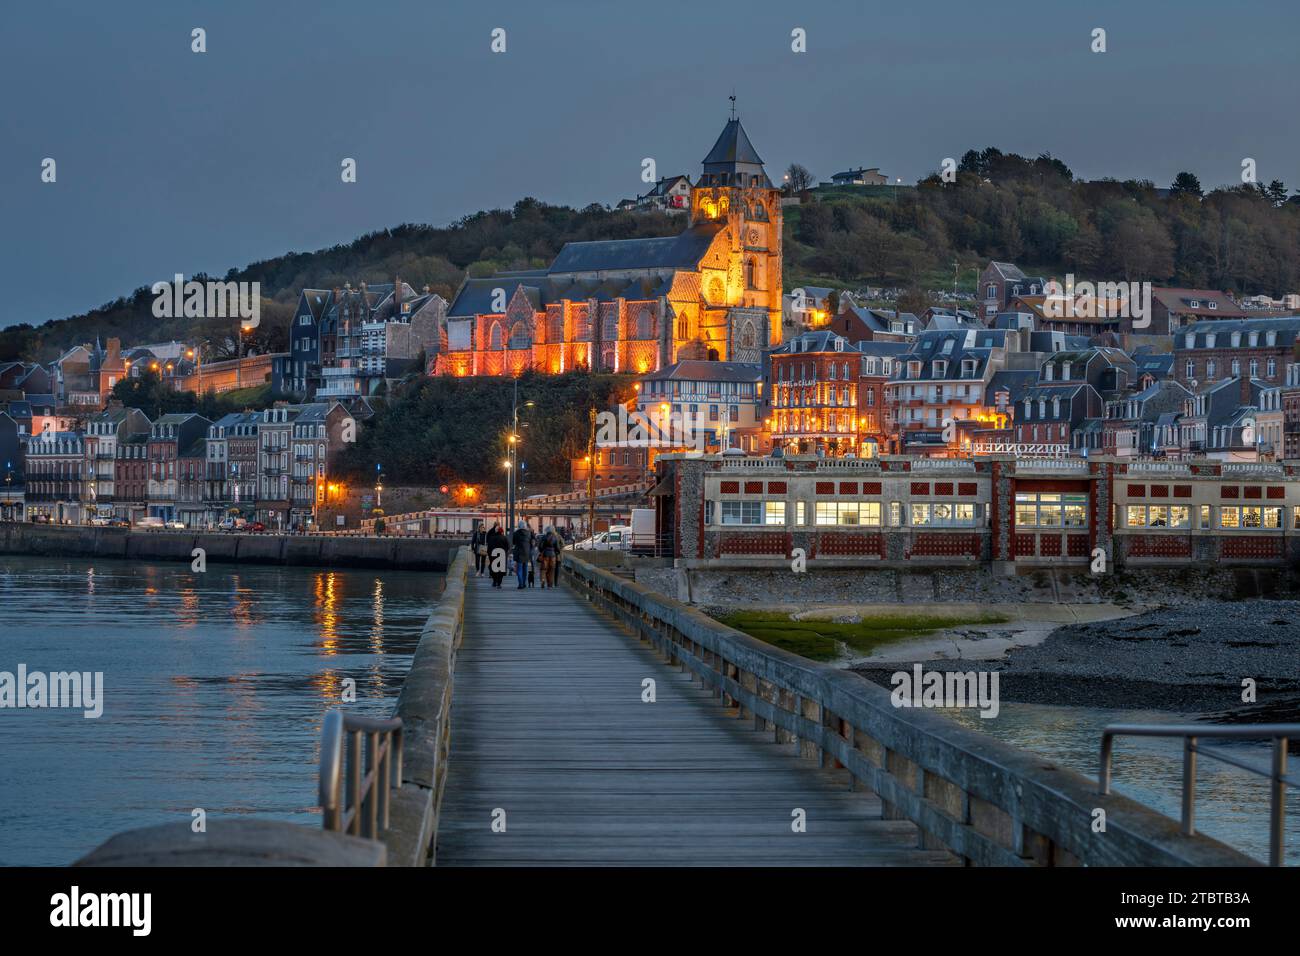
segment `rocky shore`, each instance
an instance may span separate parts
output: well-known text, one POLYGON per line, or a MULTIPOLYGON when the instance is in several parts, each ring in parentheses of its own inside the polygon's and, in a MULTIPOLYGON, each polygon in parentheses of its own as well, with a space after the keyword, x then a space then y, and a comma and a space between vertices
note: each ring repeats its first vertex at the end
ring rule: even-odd
MULTIPOLYGON (((1079 706, 1223 712, 1223 719, 1264 720, 1300 720, 1300 601, 1250 600, 1245 601, 1185 603, 1154 609, 1127 618, 1065 625, 1054 630, 1041 644, 1012 648, 1003 658, 979 661, 978 668, 999 670, 1001 700, 1079 706), (1247 678, 1255 680, 1257 703, 1253 708, 1242 702, 1243 681, 1247 678)), ((898 664, 873 663, 851 667, 855 673, 888 687, 898 664)), ((929 659, 924 666, 939 670, 970 670, 971 659, 929 659)))

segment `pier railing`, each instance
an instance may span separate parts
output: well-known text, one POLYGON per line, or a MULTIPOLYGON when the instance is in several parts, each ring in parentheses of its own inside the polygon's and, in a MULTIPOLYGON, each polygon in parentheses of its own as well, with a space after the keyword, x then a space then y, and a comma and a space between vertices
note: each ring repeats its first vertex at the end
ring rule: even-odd
POLYGON ((1114 737, 1121 736, 1166 737, 1183 738, 1183 771, 1181 821, 1182 832, 1188 836, 1195 835, 1196 772, 1198 753, 1270 780, 1270 812, 1269 823, 1270 843, 1269 866, 1282 866, 1284 862, 1285 832, 1285 786, 1300 786, 1300 779, 1287 774, 1288 741, 1300 738, 1300 724, 1215 725, 1107 725, 1102 735, 1099 778, 1101 794, 1109 794, 1114 737), (1212 749, 1200 743, 1200 738, 1248 740, 1271 740, 1272 756, 1270 769, 1266 770, 1217 749, 1212 749))
POLYGON ((450 743, 451 716, 456 658, 463 636, 465 591, 471 559, 468 547, 457 548, 447 571, 443 593, 425 625, 403 684, 394 715, 402 724, 404 752, 400 785, 392 794, 390 827, 381 835, 387 848, 388 866, 423 866, 432 863, 450 743))
POLYGON ((853 789, 867 789, 880 797, 883 818, 913 821, 921 848, 945 848, 969 865, 1149 865, 1250 866, 1257 861, 1215 840, 1181 832, 1176 822, 1123 796, 1098 796, 1096 783, 1043 757, 1010 746, 928 710, 894 706, 889 691, 854 674, 795 656, 726 626, 699 611, 590 564, 572 552, 564 552, 563 565, 565 581, 696 678, 742 718, 821 766, 847 769, 853 789), (1098 809, 1105 811, 1105 831, 1094 830, 1098 809))
POLYGON ((322 730, 321 759, 319 787, 324 829, 375 839, 389 827, 390 792, 399 787, 402 779, 402 721, 398 718, 380 719, 345 713, 337 708, 326 713, 322 730))

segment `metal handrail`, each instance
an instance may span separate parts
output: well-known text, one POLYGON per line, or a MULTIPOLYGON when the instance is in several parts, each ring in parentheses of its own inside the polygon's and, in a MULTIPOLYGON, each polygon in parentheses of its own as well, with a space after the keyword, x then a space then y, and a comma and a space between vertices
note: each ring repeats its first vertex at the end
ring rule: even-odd
POLYGON ((389 824, 390 791, 401 786, 403 753, 402 744, 402 722, 400 718, 373 718, 350 714, 336 708, 325 714, 322 730, 319 798, 323 813, 323 828, 328 831, 341 832, 376 840, 389 824), (367 742, 363 754, 362 739, 364 734, 367 742))
POLYGON ((1189 837, 1195 833, 1196 757, 1201 754, 1270 780, 1270 866, 1283 866, 1285 838, 1285 786, 1300 786, 1300 778, 1287 775, 1287 749, 1289 739, 1300 739, 1300 724, 1216 725, 1139 725, 1118 724, 1105 727, 1102 734, 1098 791, 1104 796, 1110 792, 1113 738, 1117 736, 1181 737, 1183 741, 1182 832, 1189 837), (1197 744, 1201 737, 1241 739, 1271 739, 1273 743, 1272 765, 1268 771, 1220 751, 1197 744))

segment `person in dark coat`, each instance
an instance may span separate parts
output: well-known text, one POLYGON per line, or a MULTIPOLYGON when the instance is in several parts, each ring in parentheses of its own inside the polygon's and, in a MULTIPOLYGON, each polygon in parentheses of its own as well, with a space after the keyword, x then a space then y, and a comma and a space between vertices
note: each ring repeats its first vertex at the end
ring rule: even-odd
POLYGON ((476 523, 471 539, 471 548, 475 558, 476 576, 483 576, 487 562, 487 529, 483 523, 476 523))
POLYGON ((558 562, 563 545, 561 538, 554 528, 548 526, 538 543, 540 566, 542 574, 542 587, 557 587, 557 578, 558 562))
POLYGON ((519 520, 511 538, 513 556, 516 566, 516 573, 518 584, 518 589, 525 589, 528 570, 531 559, 533 533, 523 518, 519 520))
POLYGON ((495 524, 486 536, 487 559, 493 588, 501 588, 507 565, 507 557, 510 547, 510 542, 499 524, 495 524))

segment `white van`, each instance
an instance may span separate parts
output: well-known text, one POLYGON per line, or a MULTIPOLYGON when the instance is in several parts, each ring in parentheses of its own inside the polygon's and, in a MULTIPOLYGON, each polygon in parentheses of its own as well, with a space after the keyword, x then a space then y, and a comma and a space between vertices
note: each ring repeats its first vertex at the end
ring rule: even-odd
POLYGON ((135 520, 135 528, 142 530, 160 530, 164 528, 164 518, 153 516, 143 516, 135 520))

